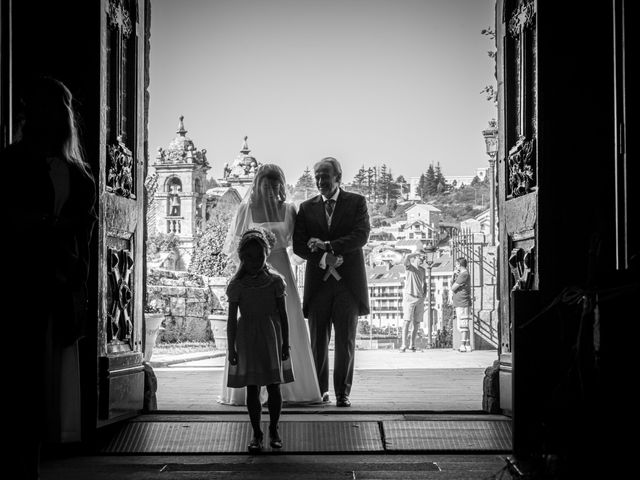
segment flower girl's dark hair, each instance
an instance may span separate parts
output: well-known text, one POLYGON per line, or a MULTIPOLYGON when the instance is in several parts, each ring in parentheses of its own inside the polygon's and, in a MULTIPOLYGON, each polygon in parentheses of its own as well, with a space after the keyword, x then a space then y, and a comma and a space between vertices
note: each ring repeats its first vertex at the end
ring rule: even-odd
MULTIPOLYGON (((239 279, 243 277, 246 272, 242 259, 241 253, 250 242, 255 242, 263 248, 265 254, 265 258, 269 256, 270 251, 274 247, 276 239, 274 234, 271 231, 259 226, 255 226, 248 229, 243 233, 238 244, 237 250, 240 261, 239 267, 234 276, 233 279, 239 279)), ((266 262, 263 270, 268 273, 272 271, 266 262)))

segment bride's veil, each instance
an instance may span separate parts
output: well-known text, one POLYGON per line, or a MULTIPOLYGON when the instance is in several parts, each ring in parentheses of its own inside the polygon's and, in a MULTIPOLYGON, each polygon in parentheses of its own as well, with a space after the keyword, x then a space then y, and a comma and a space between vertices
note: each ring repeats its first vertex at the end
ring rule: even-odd
POLYGON ((238 264, 238 258, 237 249, 242 233, 250 227, 253 223, 250 205, 250 200, 253 188, 253 185, 245 194, 232 219, 223 245, 222 252, 234 261, 234 263, 238 264))
POLYGON ((252 184, 244 196, 230 223, 222 251, 237 264, 239 263, 237 248, 243 232, 256 224, 254 220, 254 212, 259 214, 260 222, 278 221, 277 205, 283 203, 286 198, 286 183, 283 171, 280 167, 274 164, 262 164, 256 172, 252 184), (265 183, 274 186, 269 193, 265 193, 265 183))

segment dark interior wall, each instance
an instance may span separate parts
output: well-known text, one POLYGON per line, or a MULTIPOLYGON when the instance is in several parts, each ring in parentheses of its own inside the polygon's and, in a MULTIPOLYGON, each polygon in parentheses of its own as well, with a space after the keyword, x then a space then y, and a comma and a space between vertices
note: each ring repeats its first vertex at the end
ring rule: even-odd
MULTIPOLYGON (((85 160, 91 165, 97 182, 99 169, 100 119, 101 108, 100 91, 101 86, 100 69, 100 2, 77 0, 66 2, 13 0, 12 5, 12 54, 14 115, 20 94, 30 78, 45 75, 59 79, 70 89, 75 99, 82 143, 85 151, 85 160)), ((83 405, 83 426, 85 438, 91 437, 95 429, 96 413, 94 407, 96 403, 96 319, 91 315, 86 337, 79 342, 80 352, 83 405)), ((97 292, 97 261, 98 229, 95 228, 92 241, 92 260, 89 291, 97 292)), ((97 295, 90 295, 90 312, 97 312, 97 295)))
POLYGON ((100 98, 100 32, 99 28, 100 16, 100 2, 75 0, 68 2, 38 1, 12 1, 13 39, 12 43, 13 65, 14 108, 21 90, 29 79, 35 76, 46 75, 56 78, 66 84, 74 96, 79 115, 87 161, 95 168, 98 164, 99 106, 100 98))
POLYGON ((615 182, 613 165, 615 138, 614 121, 612 15, 610 4, 599 2, 587 8, 578 8, 566 2, 538 2, 539 60, 539 155, 540 161, 539 172, 540 284, 547 301, 568 285, 586 285, 589 272, 589 248, 592 235, 597 234, 602 243, 599 263, 601 276, 609 274, 615 267, 615 231, 614 214, 615 182))

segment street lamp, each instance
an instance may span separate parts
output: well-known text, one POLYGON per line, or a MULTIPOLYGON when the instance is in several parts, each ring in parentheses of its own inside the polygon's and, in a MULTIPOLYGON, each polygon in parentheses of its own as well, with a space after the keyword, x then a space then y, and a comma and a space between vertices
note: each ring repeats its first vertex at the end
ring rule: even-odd
POLYGON ((432 348, 432 319, 431 296, 431 271, 435 260, 436 246, 435 248, 431 242, 423 248, 424 258, 424 262, 427 267, 427 284, 428 288, 427 295, 428 320, 427 325, 427 347, 432 348))
POLYGON ((495 246, 495 162, 498 150, 498 131, 496 119, 492 119, 489 123, 489 128, 482 131, 486 147, 486 152, 489 157, 489 170, 488 174, 490 175, 490 238, 491 246, 495 246))

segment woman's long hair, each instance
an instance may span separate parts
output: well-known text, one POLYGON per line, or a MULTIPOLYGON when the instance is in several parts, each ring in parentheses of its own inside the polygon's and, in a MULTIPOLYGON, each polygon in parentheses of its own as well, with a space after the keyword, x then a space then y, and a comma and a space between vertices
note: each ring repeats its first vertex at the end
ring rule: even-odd
POLYGON ((73 105, 73 97, 69 89, 60 81, 50 77, 41 77, 34 81, 24 96, 25 122, 23 133, 24 140, 44 150, 48 155, 58 155, 77 168, 89 178, 93 178, 89 166, 84 160, 84 156, 79 137, 75 111, 73 105))
POLYGON ((252 187, 251 198, 251 202, 259 199, 260 193, 260 184, 264 178, 265 179, 273 180, 278 182, 278 188, 277 195, 278 203, 281 204, 286 201, 286 182, 284 172, 278 165, 272 164, 264 164, 260 166, 255 174, 252 187))

